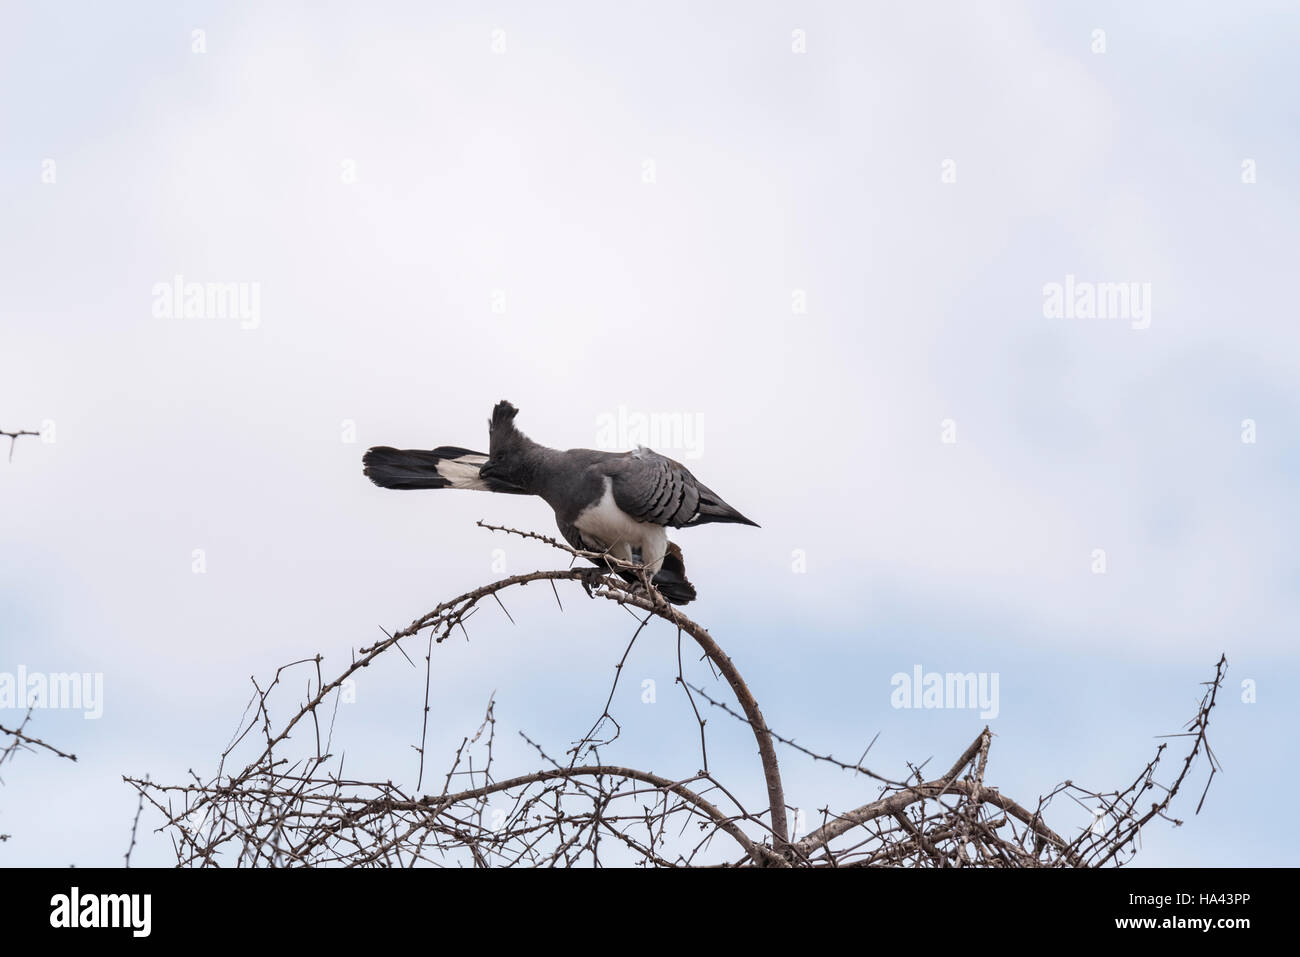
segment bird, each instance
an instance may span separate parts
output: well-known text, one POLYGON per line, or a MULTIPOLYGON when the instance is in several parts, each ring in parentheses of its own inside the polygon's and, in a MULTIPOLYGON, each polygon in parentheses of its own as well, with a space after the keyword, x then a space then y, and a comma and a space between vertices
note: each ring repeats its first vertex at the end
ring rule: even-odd
MULTIPOLYGON (((681 548, 667 539, 667 530, 720 522, 760 527, 724 501, 680 463, 643 446, 621 453, 583 449, 556 450, 536 443, 519 430, 514 422, 519 410, 506 399, 496 403, 489 421, 489 452, 485 454, 454 445, 427 450, 406 450, 385 446, 372 447, 363 454, 363 474, 384 489, 466 489, 541 497, 553 510, 559 531, 571 547, 642 566, 653 584, 670 604, 685 605, 697 597, 696 587, 687 579, 681 548)), ((592 559, 593 572, 612 571, 635 585, 640 583, 635 571, 592 559)))

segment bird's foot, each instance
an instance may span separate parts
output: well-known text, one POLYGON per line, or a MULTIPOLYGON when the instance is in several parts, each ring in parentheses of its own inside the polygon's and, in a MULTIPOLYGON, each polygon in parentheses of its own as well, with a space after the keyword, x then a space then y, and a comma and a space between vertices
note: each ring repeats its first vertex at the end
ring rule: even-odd
POLYGON ((597 567, 582 569, 582 573, 579 580, 589 597, 594 599, 596 597, 592 590, 603 584, 605 571, 597 567))
POLYGON ((654 605, 669 604, 667 597, 658 586, 658 582, 654 581, 648 577, 645 571, 641 570, 637 576, 637 581, 630 584, 629 589, 634 596, 647 600, 654 605))

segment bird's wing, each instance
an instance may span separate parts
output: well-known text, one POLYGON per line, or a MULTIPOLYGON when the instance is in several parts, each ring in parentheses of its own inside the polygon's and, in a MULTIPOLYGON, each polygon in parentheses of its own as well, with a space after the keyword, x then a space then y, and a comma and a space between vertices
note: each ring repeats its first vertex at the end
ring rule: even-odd
POLYGON ((756 525, 724 501, 680 463, 649 449, 639 448, 635 451, 612 457, 601 465, 602 469, 611 480, 615 504, 628 515, 639 521, 670 527, 680 527, 716 522, 725 522, 756 525))
POLYGON ((601 551, 602 549, 594 543, 590 543, 583 539, 582 534, 576 526, 561 519, 556 515, 556 522, 561 534, 572 548, 587 551, 601 551))

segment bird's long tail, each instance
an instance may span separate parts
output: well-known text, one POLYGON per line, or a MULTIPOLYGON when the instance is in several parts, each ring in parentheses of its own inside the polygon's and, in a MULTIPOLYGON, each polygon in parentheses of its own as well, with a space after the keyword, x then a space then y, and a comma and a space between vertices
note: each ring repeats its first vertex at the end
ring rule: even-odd
POLYGON ((363 457, 364 474, 376 485, 391 489, 429 489, 456 488, 518 494, 522 494, 522 490, 498 479, 481 477, 480 470, 489 457, 485 454, 458 447, 441 447, 431 450, 401 450, 389 447, 375 447, 368 450, 363 457))
POLYGON ((660 570, 654 577, 653 582, 670 603, 677 605, 687 604, 697 597, 696 590, 686 577, 682 552, 675 543, 668 542, 666 554, 660 570))

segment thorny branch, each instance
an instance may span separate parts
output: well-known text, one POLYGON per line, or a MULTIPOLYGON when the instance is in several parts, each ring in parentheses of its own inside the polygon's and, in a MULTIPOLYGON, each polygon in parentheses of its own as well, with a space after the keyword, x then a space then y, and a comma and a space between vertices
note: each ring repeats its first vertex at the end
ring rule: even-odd
POLYGON ((608 866, 760 866, 1085 867, 1127 863, 1146 824, 1166 813, 1201 753, 1208 756, 1212 777, 1219 767, 1204 735, 1227 664, 1222 657, 1188 731, 1193 744, 1172 784, 1161 786, 1155 777, 1166 743, 1131 784, 1119 792, 1092 792, 1065 781, 1030 808, 986 783, 993 733, 986 727, 944 775, 926 781, 917 767, 899 781, 863 766, 870 744, 856 763, 818 753, 772 731, 735 665, 706 630, 661 598, 640 567, 571 547, 546 536, 478 523, 491 530, 536 540, 580 559, 598 559, 636 573, 638 584, 586 567, 514 575, 464 593, 358 651, 338 676, 326 682, 318 655, 280 667, 265 688, 257 683, 243 718, 212 777, 175 784, 125 777, 163 822, 157 829, 171 838, 178 866, 608 866), (509 618, 501 593, 537 581, 578 581, 592 597, 614 601, 633 614, 636 627, 621 656, 601 715, 560 761, 521 731, 546 767, 503 778, 496 774, 494 704, 489 704, 479 729, 461 741, 437 793, 421 793, 431 712, 429 693, 435 646, 459 631, 490 596, 509 618), (401 644, 424 633, 425 671, 416 788, 344 775, 344 761, 331 753, 334 721, 345 682, 392 647, 411 660, 401 644), (669 624, 677 634, 676 671, 699 726, 702 769, 677 778, 604 761, 599 753, 619 737, 613 694, 630 650, 654 618, 669 624), (850 811, 821 810, 821 823, 805 836, 790 833, 776 743, 876 782, 875 798, 850 811), (696 695, 749 727, 758 749, 766 796, 761 808, 746 807, 743 788, 720 782, 708 768, 705 720, 694 703, 696 695), (682 635, 694 641, 715 674, 727 684, 735 707, 686 678, 680 647, 682 635), (1090 820, 1072 837, 1047 826, 1044 811, 1062 793, 1088 808, 1090 820), (271 718, 291 675, 307 671, 306 699, 282 725, 271 718), (1156 787, 1162 793, 1146 812, 1137 808, 1141 795, 1156 787), (291 748, 292 733, 308 725, 307 747, 291 748))
MULTIPOLYGON (((75 762, 77 758, 75 754, 66 753, 40 739, 26 733, 26 729, 32 718, 33 708, 29 707, 21 723, 13 730, 0 724, 0 738, 6 737, 12 739, 0 751, 0 767, 13 760, 19 751, 36 751, 40 749, 51 753, 61 758, 75 762)), ((0 842, 8 841, 11 835, 0 832, 0 842)))

